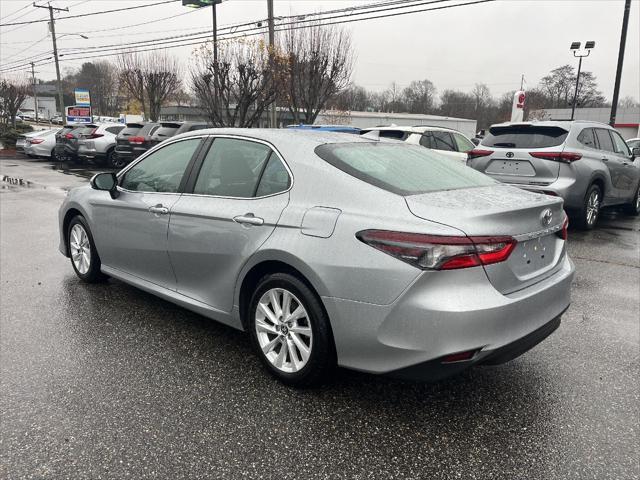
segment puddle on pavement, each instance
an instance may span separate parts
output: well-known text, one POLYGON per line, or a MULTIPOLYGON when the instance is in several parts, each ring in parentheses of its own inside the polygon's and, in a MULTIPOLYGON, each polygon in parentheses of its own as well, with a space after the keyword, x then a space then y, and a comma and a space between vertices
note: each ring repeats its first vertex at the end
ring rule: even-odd
POLYGON ((83 178, 89 179, 97 173, 108 171, 117 171, 117 170, 106 168, 88 168, 76 165, 70 164, 66 162, 51 162, 45 167, 64 174, 77 176, 83 178))

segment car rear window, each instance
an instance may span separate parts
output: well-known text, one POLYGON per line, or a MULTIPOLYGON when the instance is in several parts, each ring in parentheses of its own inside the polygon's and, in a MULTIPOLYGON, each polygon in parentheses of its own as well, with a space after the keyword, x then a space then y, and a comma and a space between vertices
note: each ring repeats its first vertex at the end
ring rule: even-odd
POLYGON ((146 124, 139 130, 138 135, 143 137, 152 135, 159 127, 159 125, 155 124, 146 124))
POLYGON ((141 125, 128 125, 123 129, 122 129, 118 135, 119 136, 123 137, 134 136, 139 132, 142 127, 141 125))
POLYGON ((88 135, 92 134, 97 127, 96 125, 88 125, 84 127, 83 127, 79 133, 81 135, 88 135))
POLYGON ((336 143, 317 146, 314 152, 321 158, 337 168, 363 181, 388 191, 405 196, 443 190, 449 190, 493 185, 499 182, 475 170, 435 152, 415 145, 379 143, 336 143))
POLYGON ((171 137, 175 135, 180 126, 180 125, 173 124, 169 126, 162 125, 154 132, 154 137, 163 138, 167 138, 171 137))
POLYGON ((485 146, 497 148, 543 148, 561 145, 568 135, 567 131, 559 127, 539 126, 507 126, 503 127, 491 127, 487 136, 482 140, 481 144, 485 146))

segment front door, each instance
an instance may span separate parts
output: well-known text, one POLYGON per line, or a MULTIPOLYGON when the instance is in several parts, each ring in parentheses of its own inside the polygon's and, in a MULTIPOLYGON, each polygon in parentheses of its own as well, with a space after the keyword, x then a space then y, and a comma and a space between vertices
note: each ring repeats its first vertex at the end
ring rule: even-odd
POLYGON ((207 304, 221 311, 230 312, 232 308, 236 280, 243 265, 261 246, 273 232, 282 212, 288 203, 291 177, 283 162, 269 146, 263 143, 237 138, 221 137, 215 138, 200 167, 194 167, 194 173, 199 169, 192 188, 185 193, 172 208, 169 230, 169 254, 176 274, 178 292, 207 304))
POLYGON ((147 156, 124 173, 119 180, 119 196, 114 199, 107 197, 96 206, 95 235, 96 245, 104 265, 141 278, 166 288, 175 289, 175 276, 172 269, 167 250, 167 234, 170 212, 180 197, 179 189, 188 166, 195 154, 201 142, 200 137, 171 143, 147 156))
POLYGON ((609 130, 611 136, 613 141, 616 157, 618 161, 622 166, 620 173, 617 179, 618 182, 617 187, 619 194, 619 201, 625 201, 634 198, 640 176, 640 168, 635 164, 629 147, 617 131, 609 130))

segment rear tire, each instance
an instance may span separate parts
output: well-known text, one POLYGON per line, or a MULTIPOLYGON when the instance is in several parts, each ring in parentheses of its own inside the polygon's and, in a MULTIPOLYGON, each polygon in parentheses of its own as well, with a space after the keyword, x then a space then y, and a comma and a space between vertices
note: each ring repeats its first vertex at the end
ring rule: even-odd
POLYGON ((624 211, 629 215, 634 216, 640 216, 640 183, 637 189, 633 200, 624 207, 624 211))
POLYGON ((83 281, 87 283, 95 283, 104 281, 109 277, 101 272, 101 262, 99 257, 88 225, 85 219, 80 215, 76 215, 70 222, 67 231, 67 242, 72 266, 77 276, 83 281))
POLYGON ((602 189, 596 184, 592 184, 587 190, 586 195, 585 195, 582 208, 578 211, 574 221, 578 229, 585 230, 589 230, 593 229, 597 222, 599 215, 602 202, 602 189))
POLYGON ((126 166, 126 161, 120 158, 119 157, 115 152, 112 152, 112 156, 108 159, 107 164, 110 167, 116 169, 120 169, 126 166))
POLYGON ((307 387, 320 384, 336 366, 336 355, 329 320, 316 294, 303 282, 294 276, 284 273, 274 273, 264 277, 259 281, 251 298, 246 321, 254 347, 259 358, 272 375, 285 384, 297 387, 307 387))

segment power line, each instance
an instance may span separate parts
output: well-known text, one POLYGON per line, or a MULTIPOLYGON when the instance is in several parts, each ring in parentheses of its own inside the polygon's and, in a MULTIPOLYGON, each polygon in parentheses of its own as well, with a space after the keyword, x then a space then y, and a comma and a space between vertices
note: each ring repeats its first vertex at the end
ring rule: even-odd
MULTIPOLYGON (((165 0, 160 2, 149 4, 139 5, 104 11, 96 12, 92 12, 84 14, 73 15, 61 17, 57 19, 57 21, 61 20, 85 17, 89 16, 105 14, 124 11, 127 11, 170 3, 174 3, 180 0, 165 0)), ((12 26, 17 25, 25 25, 27 24, 40 23, 48 20, 46 19, 37 20, 11 23, 0 24, 0 27, 12 26)))

